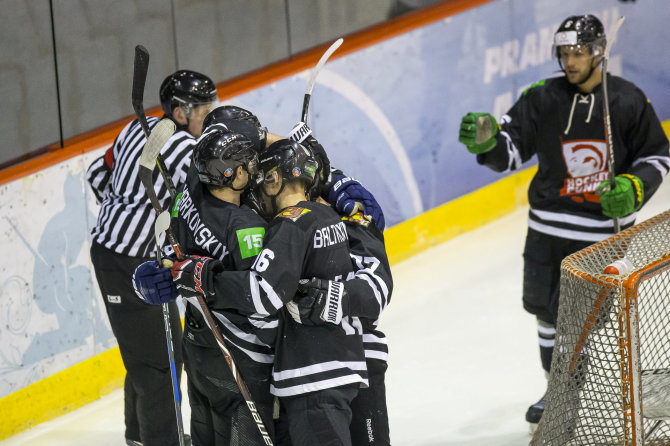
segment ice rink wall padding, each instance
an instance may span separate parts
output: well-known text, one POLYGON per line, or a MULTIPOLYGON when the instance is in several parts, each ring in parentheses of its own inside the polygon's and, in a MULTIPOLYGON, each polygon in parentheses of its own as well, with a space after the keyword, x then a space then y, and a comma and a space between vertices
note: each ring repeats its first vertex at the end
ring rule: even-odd
MULTIPOLYGON (((612 51, 610 70, 633 81, 646 92, 662 121, 670 119, 670 63, 658 48, 670 40, 668 0, 648 0, 639 5, 608 0, 590 0, 586 11, 582 0, 521 0, 471 1, 459 0, 440 4, 350 36, 319 75, 311 103, 309 123, 329 154, 333 165, 362 180, 383 206, 389 228, 385 231, 390 257, 394 263, 456 235, 496 219, 526 203, 525 192, 534 170, 532 161, 526 170, 504 177, 480 166, 457 140, 460 117, 468 111, 490 111, 499 117, 529 84, 555 73, 558 67, 550 52, 552 33, 565 16, 590 12, 599 15, 608 30, 620 14, 627 17, 612 51)), ((89 260, 90 230, 95 223, 98 207, 83 178, 88 164, 108 147, 129 118, 69 141, 64 149, 0 172, 0 225, 4 249, 0 261, 0 408, 0 440, 87 403, 122 385, 124 370, 108 323, 89 260)), ((221 102, 251 108, 274 133, 287 133, 299 118, 308 72, 327 45, 219 85, 221 102)), ((129 87, 128 111, 132 113, 129 87)))

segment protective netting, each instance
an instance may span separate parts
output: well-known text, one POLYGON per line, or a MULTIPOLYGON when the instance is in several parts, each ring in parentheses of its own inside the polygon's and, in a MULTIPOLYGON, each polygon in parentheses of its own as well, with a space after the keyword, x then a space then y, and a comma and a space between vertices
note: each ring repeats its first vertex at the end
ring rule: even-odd
POLYGON ((561 265, 561 289, 555 348, 552 361, 546 409, 530 445, 670 445, 670 210, 567 257, 561 265), (605 267, 625 256, 635 268, 621 275, 605 275, 605 267))

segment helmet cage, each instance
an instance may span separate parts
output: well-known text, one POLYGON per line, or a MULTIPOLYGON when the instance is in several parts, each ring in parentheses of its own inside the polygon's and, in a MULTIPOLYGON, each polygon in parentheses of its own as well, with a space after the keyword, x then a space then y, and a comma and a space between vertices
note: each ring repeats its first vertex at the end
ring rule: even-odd
MULTIPOLYGON (((207 101, 195 100, 197 101, 183 99, 177 96, 173 96, 171 104, 172 104, 171 108, 180 107, 184 112, 186 118, 191 118, 192 115, 195 108, 202 105, 207 105, 212 104, 216 101, 212 100, 211 101, 207 101)), ((206 111, 205 115, 210 111, 206 111)))

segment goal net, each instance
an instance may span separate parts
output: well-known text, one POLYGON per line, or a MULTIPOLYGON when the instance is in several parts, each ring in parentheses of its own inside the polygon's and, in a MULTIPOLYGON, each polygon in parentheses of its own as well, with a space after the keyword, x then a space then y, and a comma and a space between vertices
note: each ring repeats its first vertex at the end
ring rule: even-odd
POLYGON ((561 266, 561 291, 555 343, 545 411, 530 445, 670 445, 670 210, 565 258, 561 266), (627 258, 628 268, 620 267, 619 274, 603 274, 608 265, 627 258))

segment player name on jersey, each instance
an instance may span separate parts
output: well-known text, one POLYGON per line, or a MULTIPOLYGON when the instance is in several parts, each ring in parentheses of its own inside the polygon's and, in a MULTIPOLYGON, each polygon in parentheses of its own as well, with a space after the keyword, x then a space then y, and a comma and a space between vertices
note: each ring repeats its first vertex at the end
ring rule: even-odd
POLYGON ((347 242, 348 238, 347 235, 346 228, 343 222, 338 222, 340 223, 330 225, 326 227, 317 229, 314 234, 313 242, 313 248, 321 248, 331 246, 335 244, 347 242))
POLYGON ((226 254, 226 246, 217 239, 212 233, 210 229, 206 227, 204 223, 201 222, 201 218, 189 194, 188 188, 185 188, 179 202, 179 213, 182 219, 187 222, 189 227, 193 233, 195 243, 205 251, 211 253, 212 257, 222 259, 226 254))

